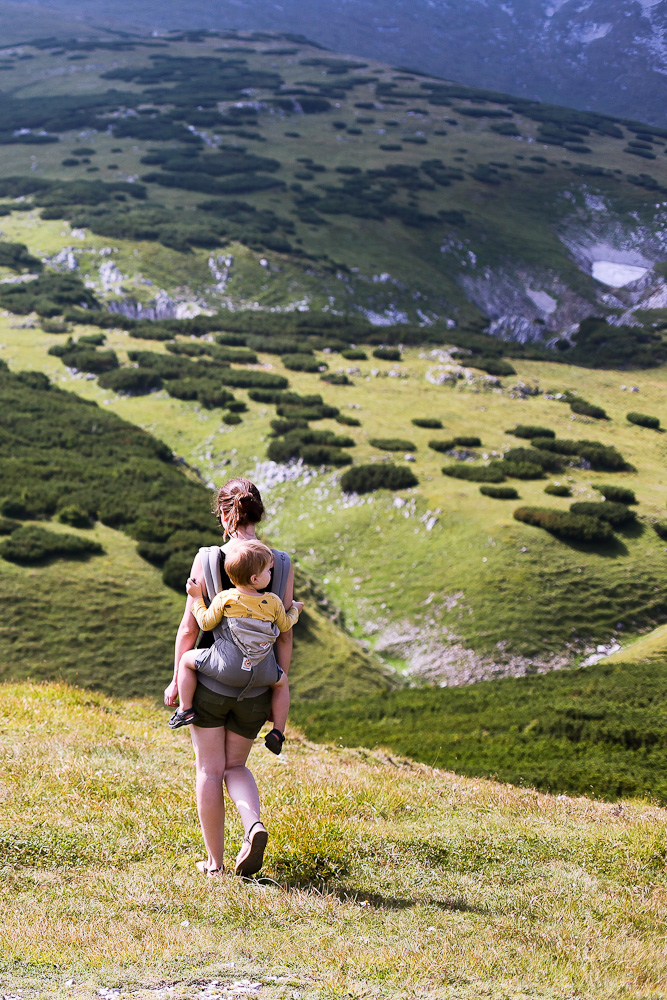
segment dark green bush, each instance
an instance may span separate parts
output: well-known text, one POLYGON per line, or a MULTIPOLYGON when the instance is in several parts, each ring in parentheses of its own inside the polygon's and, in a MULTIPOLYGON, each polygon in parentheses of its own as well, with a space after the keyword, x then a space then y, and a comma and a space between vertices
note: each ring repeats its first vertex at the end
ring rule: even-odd
POLYGON ((56 516, 58 521, 76 528, 89 528, 93 526, 93 522, 88 511, 72 504, 62 508, 58 511, 56 516))
POLYGON ((605 500, 598 502, 575 502, 570 507, 570 511, 574 514, 596 517, 607 522, 614 528, 636 520, 636 513, 625 504, 605 500))
POLYGON ((369 445, 385 451, 397 452, 401 451, 408 452, 412 452, 416 450, 416 446, 413 442, 406 439, 382 439, 374 438, 369 440, 369 445))
POLYGON ((120 368, 115 370, 106 372, 100 376, 99 381, 100 387, 119 393, 130 395, 144 395, 162 388, 163 384, 162 380, 158 374, 152 370, 139 368, 133 369, 120 368))
POLYGON ((650 429, 660 429, 660 419, 652 416, 635 412, 629 412, 627 415, 627 420, 632 423, 650 429))
POLYGON ((507 451, 504 456, 505 461, 516 463, 522 463, 527 462, 539 466, 546 471, 557 472, 561 471, 563 467, 563 462, 561 458, 553 452, 531 448, 525 448, 517 447, 507 451))
POLYGON ((480 447, 482 442, 480 438, 475 436, 458 436, 453 439, 456 446, 467 448, 474 447, 480 447))
POLYGON ((263 371, 236 369, 222 370, 217 376, 222 384, 237 388, 253 389, 258 388, 280 390, 288 388, 289 384, 288 380, 282 376, 263 371))
POLYGON ((491 375, 499 377, 515 375, 517 370, 507 361, 501 358, 490 356, 483 356, 478 358, 474 357, 468 360, 468 366, 482 370, 491 375))
POLYGON ((414 425, 421 428, 434 429, 442 429, 443 425, 441 420, 436 418, 413 418, 411 422, 414 425))
POLYGON ((601 420, 609 420, 608 416, 603 408, 589 403, 580 397, 568 394, 567 400, 573 413, 601 420))
POLYGON ((281 357, 283 365, 290 370, 313 373, 323 370, 327 366, 312 355, 301 353, 285 354, 281 357))
POLYGON ((274 436, 283 436, 295 430, 307 429, 308 426, 306 421, 300 420, 293 420, 275 419, 271 421, 272 432, 274 436))
POLYGON ((222 416, 222 422, 227 425, 237 425, 242 423, 242 418, 238 413, 227 411, 222 416))
POLYGON ((339 412, 335 417, 336 422, 343 425, 348 426, 354 426, 356 427, 361 426, 361 421, 354 417, 339 412))
POLYGON ((369 359, 365 351, 357 348, 352 348, 341 351, 341 356, 347 360, 356 360, 365 361, 369 359))
POLYGON ((37 564, 53 558, 82 557, 103 552, 102 546, 94 541, 67 534, 57 534, 37 526, 32 525, 19 528, 0 544, 0 556, 5 560, 23 565, 37 564))
POLYGON ((0 535, 5 536, 10 535, 22 526, 20 521, 10 518, 0 517, 0 535))
POLYGON ((356 466, 347 471, 341 478, 341 487, 343 492, 364 494, 381 489, 398 490, 406 489, 418 485, 418 480, 412 471, 407 467, 390 464, 373 464, 356 466))
POLYGON ((613 486, 608 483, 597 483, 593 485, 593 489, 598 491, 598 493, 602 493, 602 499, 612 501, 612 503, 624 503, 628 504, 637 503, 637 498, 634 491, 625 486, 613 486))
POLYGON ((487 485, 483 485, 479 487, 481 494, 494 498, 503 500, 508 499, 518 499, 519 495, 516 489, 511 487, 507 487, 487 485))
POLYGON ((42 261, 28 252, 27 248, 24 244, 0 241, 0 265, 11 269, 18 273, 25 271, 41 271, 43 266, 42 261))
POLYGON ((656 533, 662 540, 667 541, 667 520, 659 520, 653 523, 653 528, 656 533))
POLYGON ((304 462, 313 465, 327 465, 342 466, 352 464, 352 457, 346 452, 340 449, 325 446, 311 445, 306 445, 301 450, 301 457, 304 462))
POLYGON ((471 463, 459 463, 448 466, 442 468, 443 474, 455 478, 474 482, 493 483, 502 483, 505 479, 504 471, 499 466, 502 464, 498 462, 496 466, 482 466, 471 463))
POLYGON ((374 357, 385 361, 398 362, 402 360, 401 352, 398 348, 390 347, 379 347, 372 351, 374 357))
POLYGON ((609 446, 597 441, 581 440, 576 441, 564 439, 539 438, 531 440, 531 445, 538 450, 548 451, 567 456, 577 456, 585 460, 595 471, 622 471, 627 469, 628 467, 623 457, 613 446, 609 446))
POLYGON ((320 380, 332 385, 345 386, 353 385, 353 383, 347 375, 341 372, 330 373, 332 372, 320 375, 320 380))
MULTIPOLYGON (((50 319, 46 318, 43 318, 40 324, 43 331, 47 333, 56 334, 63 334, 69 332, 69 325, 64 320, 57 318, 50 319)), ((92 342, 86 338, 79 338, 79 342, 88 343, 92 342)), ((100 342, 104 344, 104 339, 100 342)), ((96 335, 90 335, 91 337, 96 335)))
POLYGON ((582 515, 536 507, 522 507, 515 510, 513 515, 515 519, 527 524, 542 528, 559 538, 564 538, 584 542, 608 543, 613 540, 613 533, 609 524, 591 516, 582 515))
POLYGON ((508 430, 507 433, 517 437, 528 439, 541 438, 555 438, 556 434, 553 430, 537 426, 525 425, 518 425, 512 430, 508 430))
POLYGON ((431 449, 441 453, 445 453, 450 451, 456 447, 453 439, 439 441, 435 440, 429 441, 428 445, 431 449))
POLYGON ((544 492, 550 495, 561 497, 570 497, 572 494, 571 488, 564 484, 549 483, 545 488, 544 492))
POLYGON ((539 465, 530 461, 513 461, 505 460, 490 462, 491 467, 500 469, 506 476, 523 480, 534 480, 544 477, 544 469, 539 465))

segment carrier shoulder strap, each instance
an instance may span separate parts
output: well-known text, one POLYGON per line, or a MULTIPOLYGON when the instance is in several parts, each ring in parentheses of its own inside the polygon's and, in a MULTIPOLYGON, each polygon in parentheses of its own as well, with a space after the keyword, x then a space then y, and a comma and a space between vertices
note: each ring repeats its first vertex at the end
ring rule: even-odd
POLYGON ((199 554, 202 567, 207 596, 205 600, 208 607, 216 594, 220 592, 222 588, 220 566, 221 568, 221 551, 220 546, 200 547, 199 554))
POLYGON ((277 595, 283 602, 291 566, 291 560, 288 554, 283 551, 273 549, 274 562, 271 591, 277 595))

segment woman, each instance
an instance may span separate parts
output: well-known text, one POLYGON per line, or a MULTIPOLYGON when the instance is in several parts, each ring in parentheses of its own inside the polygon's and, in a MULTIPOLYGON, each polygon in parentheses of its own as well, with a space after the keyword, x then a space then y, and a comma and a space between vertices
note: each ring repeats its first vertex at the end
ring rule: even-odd
MULTIPOLYGON (((200 675, 194 702, 199 720, 191 729, 196 761, 196 793, 198 813, 208 858, 196 865, 203 874, 214 877, 223 873, 225 807, 224 803, 223 782, 242 819, 245 837, 235 864, 236 874, 247 876, 257 873, 261 868, 268 834, 260 819, 260 803, 256 783, 246 764, 254 740, 270 714, 271 689, 240 701, 215 691, 215 682, 200 675)), ((226 483, 215 495, 214 511, 227 539, 256 539, 255 528, 264 515, 264 507, 257 487, 247 479, 237 478, 226 483)), ((174 678, 164 692, 165 705, 175 706, 178 700, 176 678, 180 656, 195 646, 200 631, 191 610, 193 597, 188 597, 176 638, 174 678)), ((274 650, 279 665, 287 674, 292 656, 292 629, 278 637, 274 650)), ((281 598, 287 610, 293 602, 293 570, 290 564, 281 598)), ((206 579, 200 552, 194 560, 190 576, 200 581, 206 579)), ((224 545, 219 569, 223 590, 232 586, 224 571, 224 545)))

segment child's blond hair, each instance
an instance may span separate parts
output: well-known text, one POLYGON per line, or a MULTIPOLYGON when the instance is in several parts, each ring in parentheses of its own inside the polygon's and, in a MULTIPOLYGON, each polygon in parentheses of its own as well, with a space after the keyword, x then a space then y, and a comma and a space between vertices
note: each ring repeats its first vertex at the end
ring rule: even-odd
POLYGON ((256 540, 235 540, 230 542, 224 553, 225 557, 224 567, 227 574, 235 586, 252 586, 252 577, 257 576, 271 564, 274 558, 271 549, 260 541, 256 540))

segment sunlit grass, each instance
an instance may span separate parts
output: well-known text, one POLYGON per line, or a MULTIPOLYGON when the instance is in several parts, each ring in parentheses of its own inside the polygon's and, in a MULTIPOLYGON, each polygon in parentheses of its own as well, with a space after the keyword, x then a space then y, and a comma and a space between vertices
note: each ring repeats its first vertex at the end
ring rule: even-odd
MULTIPOLYGON (((208 885, 193 868, 202 851, 193 802, 191 753, 187 734, 170 734, 161 715, 141 702, 117 702, 58 685, 42 687, 5 686, 2 699, 3 819, 0 827, 3 981, 8 988, 33 987, 45 997, 67 978, 75 979, 77 995, 89 996, 98 988, 175 981, 182 986, 194 978, 229 976, 229 964, 266 984, 266 996, 289 996, 268 977, 284 975, 307 996, 424 995, 443 997, 657 997, 667 987, 663 957, 665 881, 665 812, 640 802, 611 806, 586 800, 555 798, 486 781, 471 780, 378 754, 314 746, 292 733, 283 759, 272 758, 260 744, 250 760, 260 784, 270 838, 263 879, 245 884, 232 876, 208 885)), ((241 836, 235 811, 230 809, 227 860, 232 860, 241 836)))

